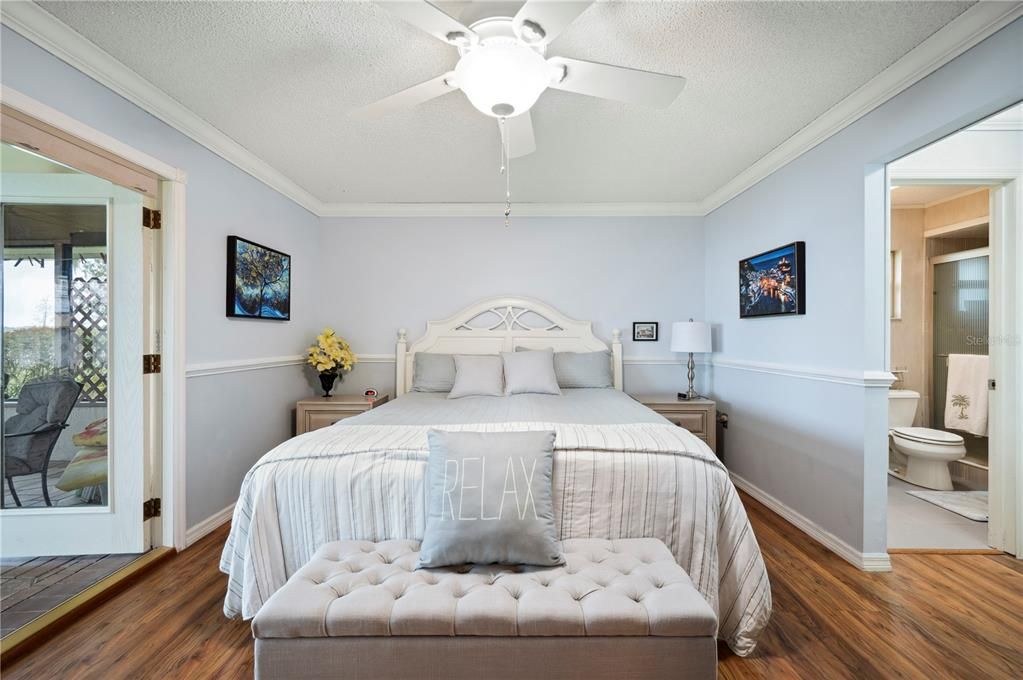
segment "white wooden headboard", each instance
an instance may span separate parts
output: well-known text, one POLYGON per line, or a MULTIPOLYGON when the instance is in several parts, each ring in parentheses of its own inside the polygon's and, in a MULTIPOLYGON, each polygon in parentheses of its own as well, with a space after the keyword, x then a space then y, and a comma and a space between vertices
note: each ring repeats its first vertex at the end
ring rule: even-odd
POLYGON ((480 301, 443 320, 428 322, 425 334, 413 343, 408 343, 406 330, 400 328, 396 348, 396 391, 399 396, 409 391, 412 385, 414 355, 418 352, 461 354, 495 354, 521 347, 579 352, 611 350, 613 361, 613 385, 620 391, 623 385, 621 340, 619 329, 613 329, 611 347, 593 334, 591 322, 570 319, 542 301, 521 297, 500 297, 480 301))

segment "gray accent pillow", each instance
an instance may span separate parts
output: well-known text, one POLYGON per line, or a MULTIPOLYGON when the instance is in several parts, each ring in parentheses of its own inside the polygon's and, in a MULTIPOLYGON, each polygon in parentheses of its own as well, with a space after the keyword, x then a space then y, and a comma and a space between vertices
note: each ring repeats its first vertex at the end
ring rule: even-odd
POLYGON ((552 349, 509 352, 502 352, 501 357, 503 362, 505 381, 505 393, 509 395, 523 393, 552 394, 561 395, 554 366, 554 353, 552 349))
POLYGON ((414 355, 413 370, 413 382, 411 390, 415 392, 451 392, 455 379, 455 370, 454 355, 437 353, 419 352, 414 355))
POLYGON ((558 383, 561 388, 610 388, 614 387, 612 363, 610 350, 591 352, 557 352, 554 356, 554 367, 558 383))
POLYGON ((455 381, 447 398, 452 399, 470 396, 504 396, 503 363, 501 357, 496 355, 454 355, 455 371, 455 381))
MULTIPOLYGON (((613 381, 612 354, 608 349, 594 352, 555 352, 554 357, 554 367, 559 387, 563 389, 578 388, 613 388, 613 381)), ((516 352, 536 351, 532 348, 516 347, 516 352)))
POLYGON ((551 431, 521 432, 451 432, 432 430, 428 433, 430 451, 426 475, 427 517, 417 568, 428 568, 472 563, 479 564, 503 563, 550 566, 564 563, 554 523, 552 492, 553 452, 555 433, 551 431))

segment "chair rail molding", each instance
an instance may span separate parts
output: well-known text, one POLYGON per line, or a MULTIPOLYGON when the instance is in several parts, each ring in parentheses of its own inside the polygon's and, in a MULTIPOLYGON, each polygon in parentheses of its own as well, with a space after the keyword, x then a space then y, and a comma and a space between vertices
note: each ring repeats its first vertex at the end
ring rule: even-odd
MULTIPOLYGON (((186 378, 197 378, 232 373, 270 369, 291 366, 301 366, 306 364, 306 355, 288 355, 268 357, 261 357, 233 360, 226 360, 193 364, 186 366, 186 378)), ((358 358, 358 363, 366 364, 381 363, 394 363, 394 356, 385 354, 360 354, 358 358)))
MULTIPOLYGON (((31 1, 11 1, 0 4, 0 19, 11 29, 184 134, 319 217, 495 215, 492 204, 391 203, 371 204, 325 203, 92 42, 31 1)), ((542 204, 521 204, 522 214, 542 216, 580 215, 637 216, 704 216, 835 134, 1016 19, 1023 15, 1023 2, 978 2, 844 99, 705 198, 696 203, 638 203, 542 204)))
POLYGON ((866 388, 887 388, 896 380, 890 372, 877 370, 859 371, 848 369, 837 369, 810 367, 788 364, 750 361, 737 359, 715 358, 708 363, 714 368, 718 368, 776 375, 798 379, 844 384, 866 388))

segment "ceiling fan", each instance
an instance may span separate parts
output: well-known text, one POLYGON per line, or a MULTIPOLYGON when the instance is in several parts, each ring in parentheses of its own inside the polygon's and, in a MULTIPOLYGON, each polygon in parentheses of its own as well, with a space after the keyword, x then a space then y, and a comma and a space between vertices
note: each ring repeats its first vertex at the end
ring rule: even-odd
POLYGON ((681 77, 557 56, 546 58, 547 46, 593 1, 527 0, 513 17, 495 16, 480 19, 466 26, 425 0, 409 2, 380 2, 382 6, 412 25, 457 48, 460 58, 454 70, 396 93, 353 112, 354 117, 369 118, 408 108, 460 89, 477 110, 499 120, 503 150, 508 158, 530 154, 536 149, 530 109, 545 90, 551 88, 608 99, 663 108, 672 104, 686 83, 681 77))

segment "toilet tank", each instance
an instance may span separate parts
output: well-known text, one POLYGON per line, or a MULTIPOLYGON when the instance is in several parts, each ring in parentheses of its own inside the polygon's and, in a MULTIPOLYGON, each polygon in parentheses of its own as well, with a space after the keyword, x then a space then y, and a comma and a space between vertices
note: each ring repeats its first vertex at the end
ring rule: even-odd
POLYGON ((918 392, 910 390, 889 390, 889 421, 888 425, 889 429, 896 427, 908 427, 913 425, 920 396, 918 392))

